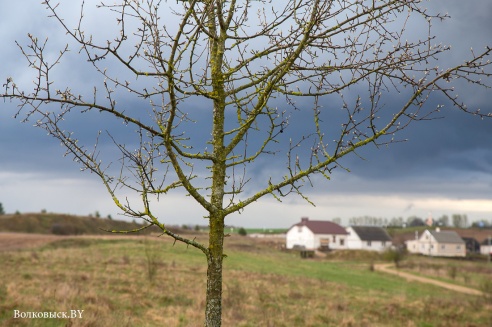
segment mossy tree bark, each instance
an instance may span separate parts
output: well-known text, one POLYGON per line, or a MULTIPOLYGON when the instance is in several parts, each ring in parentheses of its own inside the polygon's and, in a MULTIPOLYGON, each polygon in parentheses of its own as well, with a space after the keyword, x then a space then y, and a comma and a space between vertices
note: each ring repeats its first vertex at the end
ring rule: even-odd
POLYGON ((212 327, 221 326, 222 314, 222 280, 224 250, 224 217, 219 216, 210 218, 210 238, 207 259, 208 268, 207 269, 207 284, 206 297, 205 320, 205 326, 212 327))

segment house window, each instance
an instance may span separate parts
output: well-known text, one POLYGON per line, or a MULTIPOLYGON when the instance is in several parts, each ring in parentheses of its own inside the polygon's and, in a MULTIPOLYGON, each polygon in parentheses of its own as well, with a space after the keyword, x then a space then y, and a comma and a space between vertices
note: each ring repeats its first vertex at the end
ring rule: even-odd
POLYGON ((299 226, 298 228, 298 232, 301 233, 302 231, 302 226, 299 226))
POLYGON ((431 243, 430 248, 433 249, 434 247, 433 243, 432 245, 431 243))
POLYGON ((459 245, 457 245, 456 249, 459 250, 461 249, 461 246, 459 245))
POLYGON ((344 246, 344 239, 340 239, 340 245, 343 246, 344 246))
POLYGON ((371 245, 371 241, 367 241, 367 246, 370 247, 371 245))
POLYGON ((385 247, 386 246, 386 242, 384 241, 382 241, 382 247, 385 247))
POLYGON ((441 249, 445 249, 445 245, 443 245, 445 244, 441 245, 441 249))
POLYGON ((334 244, 336 241, 336 237, 337 236, 333 235, 333 240, 334 244))

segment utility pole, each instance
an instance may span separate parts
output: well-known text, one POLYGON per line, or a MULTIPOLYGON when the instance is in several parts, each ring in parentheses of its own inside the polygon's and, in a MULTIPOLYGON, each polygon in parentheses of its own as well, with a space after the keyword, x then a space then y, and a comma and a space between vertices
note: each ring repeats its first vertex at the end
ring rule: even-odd
POLYGON ((488 262, 490 265, 492 253, 491 242, 492 237, 489 234, 488 241, 488 262))

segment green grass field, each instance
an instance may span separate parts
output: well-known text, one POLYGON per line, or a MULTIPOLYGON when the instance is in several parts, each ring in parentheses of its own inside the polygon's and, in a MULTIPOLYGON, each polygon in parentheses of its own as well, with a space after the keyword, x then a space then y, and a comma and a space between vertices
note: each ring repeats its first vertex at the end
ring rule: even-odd
MULTIPOLYGON (((162 238, 140 237, 126 238, 79 238, 60 240, 33 250, 0 251, 0 326, 202 326, 203 322, 205 279, 206 268, 204 256, 198 251, 162 238), (13 319, 14 310, 21 312, 57 312, 84 309, 82 319, 13 319)), ((281 251, 272 243, 237 236, 227 237, 224 281, 223 326, 471 326, 492 326, 492 305, 480 297, 465 295, 425 284, 409 283, 397 277, 369 270, 370 260, 344 260, 328 258, 302 260, 297 254, 281 251)))

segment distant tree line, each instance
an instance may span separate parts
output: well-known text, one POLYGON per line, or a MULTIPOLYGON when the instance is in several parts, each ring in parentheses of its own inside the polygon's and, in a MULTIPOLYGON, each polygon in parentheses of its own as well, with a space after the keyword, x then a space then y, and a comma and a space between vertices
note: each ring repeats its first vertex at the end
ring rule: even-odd
MULTIPOLYGON (((430 220, 415 216, 411 216, 405 219, 402 217, 394 217, 390 219, 386 218, 369 216, 353 217, 349 219, 349 225, 391 227, 395 228, 410 227, 427 226, 425 225, 440 227, 447 227, 466 228, 470 227, 470 223, 466 214, 452 214, 450 218, 448 215, 443 215, 438 218, 430 220)), ((481 220, 471 224, 471 227, 488 228, 492 228, 492 223, 485 220, 481 220)), ((341 218, 334 218, 333 221, 337 223, 341 222, 341 218)))
POLYGON ((490 221, 490 222, 483 219, 482 220, 474 222, 473 222, 471 226, 475 228, 479 228, 492 229, 492 221, 490 221))

